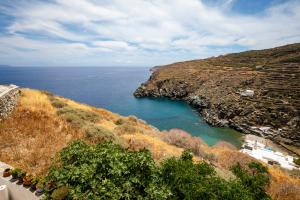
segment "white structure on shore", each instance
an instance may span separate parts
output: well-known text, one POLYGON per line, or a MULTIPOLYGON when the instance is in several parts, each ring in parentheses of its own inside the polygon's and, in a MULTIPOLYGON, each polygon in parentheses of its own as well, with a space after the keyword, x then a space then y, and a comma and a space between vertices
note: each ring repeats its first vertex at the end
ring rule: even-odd
POLYGON ((272 148, 265 145, 263 141, 264 139, 260 138, 260 140, 250 139, 246 138, 241 150, 239 151, 245 153, 255 158, 271 165, 278 165, 288 170, 299 169, 299 165, 298 167, 293 161, 294 159, 293 157, 288 155, 284 155, 283 153, 275 151, 272 150, 272 148))

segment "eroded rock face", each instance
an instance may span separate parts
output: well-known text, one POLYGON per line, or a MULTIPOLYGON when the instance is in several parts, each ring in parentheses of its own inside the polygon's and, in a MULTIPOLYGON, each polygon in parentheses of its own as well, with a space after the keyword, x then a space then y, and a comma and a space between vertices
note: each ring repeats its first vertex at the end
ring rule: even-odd
POLYGON ((217 126, 227 126, 246 133, 251 133, 269 138, 278 143, 284 143, 295 146, 300 147, 300 79, 300 44, 295 44, 266 50, 245 52, 237 54, 232 54, 200 60, 177 63, 156 68, 148 81, 140 86, 133 94, 137 97, 151 96, 154 97, 165 97, 184 100, 199 111, 205 120, 210 124, 217 126))

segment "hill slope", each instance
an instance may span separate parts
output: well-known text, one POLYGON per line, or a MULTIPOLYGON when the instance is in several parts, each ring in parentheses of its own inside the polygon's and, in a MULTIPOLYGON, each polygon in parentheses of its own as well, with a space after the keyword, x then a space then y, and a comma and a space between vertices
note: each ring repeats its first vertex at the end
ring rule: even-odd
POLYGON ((197 109, 208 123, 218 126, 229 126, 245 133, 252 133, 267 137, 299 153, 300 139, 300 43, 270 49, 250 51, 225 55, 206 59, 181 62, 163 66, 155 67, 153 73, 148 81, 140 86, 133 94, 137 97, 150 96, 157 97, 167 97, 175 99, 182 99, 186 101, 197 109))
MULTIPOLYGON (((70 143, 75 140, 82 140, 89 144, 97 144, 109 140, 121 145, 126 149, 130 151, 134 151, 146 148, 150 150, 155 161, 159 163, 164 159, 172 156, 179 157, 184 149, 191 149, 194 154, 194 161, 198 163, 204 160, 212 165, 220 177, 227 180, 234 178, 233 174, 229 170, 232 166, 238 163, 244 166, 251 162, 256 160, 243 153, 239 152, 229 144, 222 142, 212 147, 208 147, 200 138, 194 137, 183 131, 176 129, 166 132, 162 132, 133 116, 124 117, 106 110, 82 104, 42 91, 27 89, 21 89, 21 94, 18 105, 10 116, 6 119, 0 120, 0 160, 15 167, 19 167, 30 173, 37 175, 45 175, 60 151, 70 143)), ((294 178, 277 168, 269 167, 269 171, 271 180, 267 192, 271 195, 273 199, 296 199, 300 196, 299 191, 300 183, 298 178, 294 178)))

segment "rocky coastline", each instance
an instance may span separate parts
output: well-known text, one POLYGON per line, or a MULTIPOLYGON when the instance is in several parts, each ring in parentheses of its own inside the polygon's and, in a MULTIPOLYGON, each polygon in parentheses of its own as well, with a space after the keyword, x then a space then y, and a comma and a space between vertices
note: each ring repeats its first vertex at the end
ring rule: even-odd
POLYGON ((268 50, 254 51, 193 61, 182 62, 164 66, 156 67, 148 81, 142 84, 134 93, 134 97, 165 97, 178 100, 184 100, 199 112, 207 123, 215 126, 232 128, 246 134, 254 134, 271 140, 285 147, 291 146, 295 153, 299 155, 300 141, 299 95, 300 83, 300 59, 298 58, 300 50, 300 44, 294 46, 286 46, 268 50), (272 63, 267 63, 265 59, 256 59, 262 57, 281 53, 282 58, 272 63), (287 62, 286 57, 294 56, 298 57, 292 62, 287 62), (247 63, 240 63, 244 60, 251 61, 247 63))

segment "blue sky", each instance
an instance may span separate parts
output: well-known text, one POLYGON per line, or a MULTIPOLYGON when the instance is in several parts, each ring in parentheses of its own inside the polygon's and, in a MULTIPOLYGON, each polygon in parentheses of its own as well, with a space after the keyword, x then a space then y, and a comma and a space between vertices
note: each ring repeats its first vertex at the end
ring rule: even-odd
POLYGON ((178 61, 202 58, 252 49, 263 49, 291 43, 300 42, 300 0, 125 0, 46 0, 42 1, 32 0, 0 0, 0 65, 27 66, 152 66, 170 63, 178 61))

